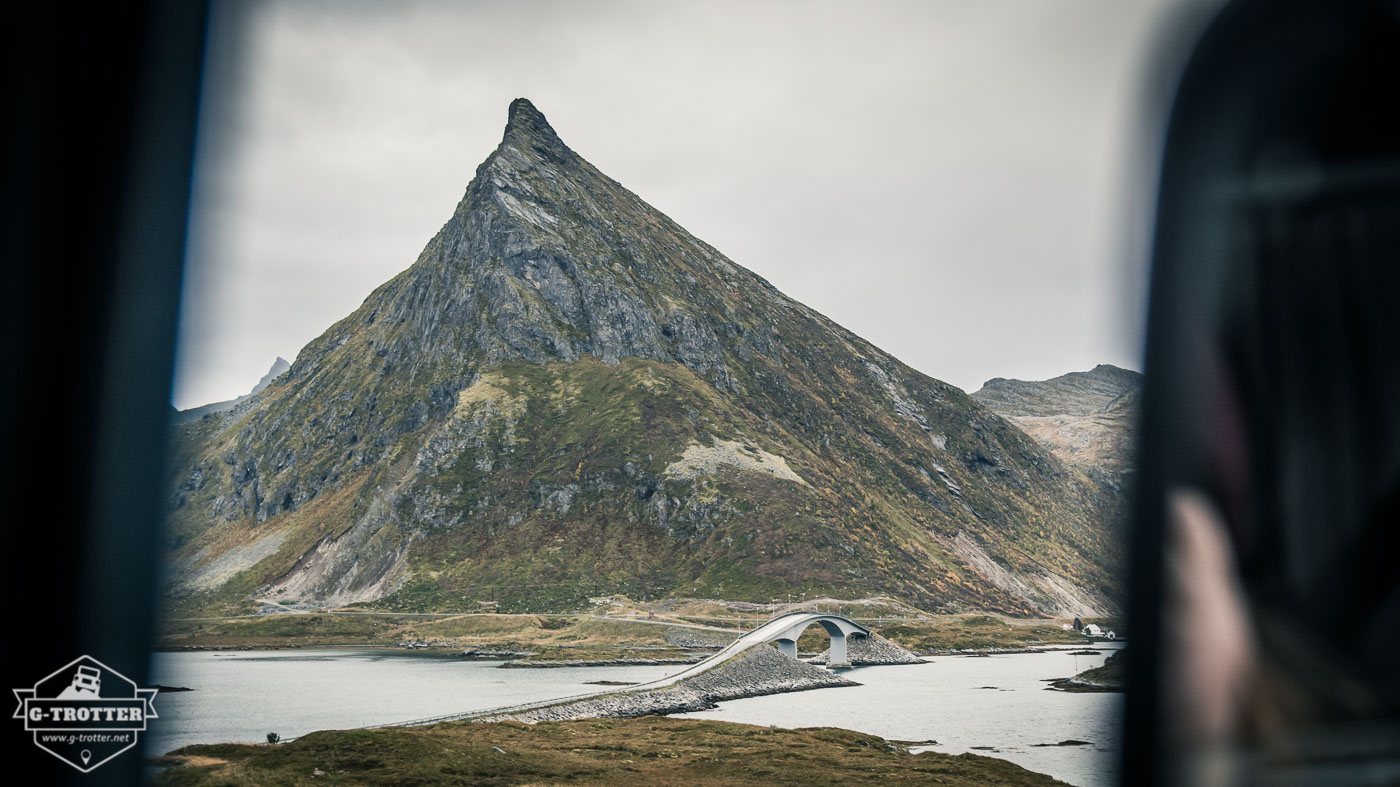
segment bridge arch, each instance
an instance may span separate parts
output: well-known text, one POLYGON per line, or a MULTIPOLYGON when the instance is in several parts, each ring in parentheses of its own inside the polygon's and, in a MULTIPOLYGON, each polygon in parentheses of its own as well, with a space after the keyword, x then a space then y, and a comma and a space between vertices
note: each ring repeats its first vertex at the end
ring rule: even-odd
POLYGON ((830 640, 830 650, 829 667, 850 667, 847 652, 848 638, 869 636, 870 630, 847 618, 838 615, 798 612, 774 618, 753 632, 763 641, 775 643, 779 652, 792 658, 797 659, 797 642, 803 632, 813 624, 820 625, 828 633, 830 640))

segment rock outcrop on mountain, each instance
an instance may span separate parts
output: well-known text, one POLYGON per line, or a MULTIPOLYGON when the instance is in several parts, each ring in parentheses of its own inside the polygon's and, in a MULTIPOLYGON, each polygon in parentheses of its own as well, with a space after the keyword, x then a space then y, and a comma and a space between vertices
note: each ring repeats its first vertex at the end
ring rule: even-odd
POLYGON ((764 601, 793 591, 859 597, 881 592, 933 609, 1093 615, 1114 608, 1120 547, 1102 523, 1095 486, 1032 439, 957 389, 917 372, 730 261, 571 151, 528 100, 513 102, 502 143, 478 169, 455 211, 412 264, 302 350, 290 370, 237 409, 178 426, 170 502, 173 602, 179 609, 235 611, 258 597, 329 605, 363 602, 387 609, 462 609, 493 600, 504 609, 561 609, 601 594, 698 596, 764 601))
POLYGON ((1121 512, 1132 470, 1134 436, 1137 426, 1138 404, 1142 381, 1140 373, 1101 363, 1089 372, 1075 372, 1045 381, 1027 381, 998 378, 988 381, 972 397, 1011 422, 1049 449, 1058 457, 1102 486, 1111 498, 1112 518, 1121 512))

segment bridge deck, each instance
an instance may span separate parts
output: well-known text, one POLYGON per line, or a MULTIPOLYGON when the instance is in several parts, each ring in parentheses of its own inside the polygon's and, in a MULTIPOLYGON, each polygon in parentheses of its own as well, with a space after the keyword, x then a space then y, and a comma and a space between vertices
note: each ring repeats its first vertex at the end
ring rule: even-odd
POLYGON ((638 692, 666 688, 714 668, 755 645, 771 642, 796 629, 824 620, 839 621, 852 627, 858 633, 868 634, 869 630, 845 617, 820 613, 796 612, 773 618, 743 635, 711 656, 672 675, 645 683, 619 688, 607 688, 580 694, 509 706, 369 726, 360 729, 388 727, 422 726, 444 722, 511 714, 613 694, 638 692))

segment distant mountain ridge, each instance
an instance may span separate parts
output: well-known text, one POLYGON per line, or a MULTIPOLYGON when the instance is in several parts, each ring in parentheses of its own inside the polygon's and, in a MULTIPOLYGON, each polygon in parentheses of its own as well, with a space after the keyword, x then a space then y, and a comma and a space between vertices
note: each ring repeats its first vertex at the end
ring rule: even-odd
POLYGON ((1004 416, 1045 416, 1064 415, 1087 416, 1110 409, 1115 399, 1125 395, 1136 396, 1141 387, 1142 374, 1105 363, 1087 372, 1073 372, 1043 381, 1027 381, 1003 378, 992 378, 971 396, 1004 416))
POLYGON ((990 380, 971 396, 1004 417, 1051 450, 1058 457, 1105 487, 1112 498, 1110 518, 1121 517, 1133 464, 1133 449, 1142 380, 1140 373, 1101 363, 1088 372, 1074 372, 1044 381, 1028 381, 1000 378, 990 380))
POLYGON ((201 418, 205 415, 224 412, 231 410, 266 388, 279 376, 291 369, 290 364, 284 359, 278 356, 268 371, 248 393, 231 400, 221 401, 183 410, 176 411, 173 417, 176 423, 183 423, 201 418))
POLYGON ((177 609, 208 612, 247 610, 256 597, 323 605, 365 603, 389 610, 460 609, 491 600, 508 609, 557 610, 609 592, 646 596, 685 595, 763 601, 790 593, 889 594, 937 611, 990 610, 1014 614, 1101 614, 1115 608, 1122 548, 1103 524, 1096 487, 1016 428, 955 388, 917 372, 731 262, 567 148, 533 104, 514 101, 501 144, 478 169, 452 216, 411 265, 301 351, 291 369, 236 410, 180 425, 170 486, 171 598, 177 609))

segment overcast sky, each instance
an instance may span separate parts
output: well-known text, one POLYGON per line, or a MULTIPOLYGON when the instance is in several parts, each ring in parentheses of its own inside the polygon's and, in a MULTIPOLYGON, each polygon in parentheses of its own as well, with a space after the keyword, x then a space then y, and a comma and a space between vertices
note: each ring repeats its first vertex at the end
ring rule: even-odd
POLYGON ((372 289, 409 265, 454 209, 477 165, 498 145, 512 98, 529 97, 572 149, 727 256, 919 370, 971 392, 992 376, 1042 379, 1105 362, 1140 369, 1141 224, 1152 156, 1144 125, 1147 77, 1155 43, 1177 4, 1168 0, 1008 0, 1004 2, 745 2, 243 3, 218 9, 206 83, 174 403, 181 409, 246 393, 279 354, 291 360, 303 345, 357 307, 372 289))

